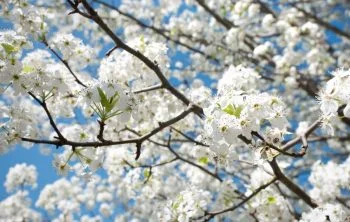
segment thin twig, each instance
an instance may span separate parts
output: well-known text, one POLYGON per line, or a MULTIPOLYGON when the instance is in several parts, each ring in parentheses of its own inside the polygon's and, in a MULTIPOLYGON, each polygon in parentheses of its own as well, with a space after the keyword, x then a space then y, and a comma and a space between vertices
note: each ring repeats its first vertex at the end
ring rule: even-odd
MULTIPOLYGON (((147 57, 139 51, 132 48, 126 44, 118 37, 114 33, 108 26, 101 18, 98 14, 90 5, 86 0, 82 0, 81 2, 91 17, 94 22, 99 25, 100 28, 105 31, 108 36, 112 39, 117 46, 138 58, 140 60, 157 75, 163 86, 165 88, 171 93, 185 104, 188 106, 192 102, 183 94, 171 85, 163 73, 160 69, 156 61, 152 61, 147 57)), ((203 109, 197 105, 193 105, 193 112, 202 118, 204 115, 203 109)))
POLYGON ((192 142, 196 145, 204 146, 205 147, 209 147, 209 145, 203 143, 192 138, 179 130, 173 127, 170 128, 184 137, 191 142, 192 142))
POLYGON ((144 88, 139 90, 133 91, 133 93, 138 94, 151 91, 161 89, 163 88, 162 84, 158 84, 156 85, 144 88))
POLYGON ((86 88, 87 86, 80 80, 79 79, 77 76, 72 70, 70 66, 67 61, 62 58, 48 43, 46 39, 44 38, 42 41, 45 45, 64 65, 68 70, 74 78, 77 83, 82 86, 86 88))
POLYGON ((277 181, 277 178, 274 178, 269 182, 263 185, 258 188, 252 193, 239 203, 238 204, 233 206, 219 211, 213 212, 206 212, 206 214, 202 217, 196 219, 200 219, 207 218, 203 221, 209 221, 216 216, 227 212, 233 211, 242 206, 251 199, 263 190, 269 186, 277 181))
MULTIPOLYGON (((28 138, 22 138, 21 137, 22 141, 31 142, 39 144, 49 144, 58 146, 62 146, 66 145, 74 147, 103 147, 115 145, 128 144, 132 144, 132 143, 136 144, 137 149, 135 158, 136 160, 140 157, 141 151, 141 146, 143 142, 147 140, 151 137, 164 129, 169 126, 185 118, 189 114, 194 110, 193 106, 189 106, 189 107, 178 115, 171 119, 167 121, 159 123, 159 126, 148 133, 137 138, 133 139, 124 140, 116 141, 104 141, 82 142, 77 142, 68 140, 63 137, 53 121, 51 115, 46 108, 47 114, 49 116, 50 122, 53 127, 58 135, 58 140, 44 140, 28 138)), ((33 95, 36 100, 40 101, 33 95)), ((46 107, 46 105, 42 106, 46 107)))
POLYGON ((48 109, 47 105, 45 101, 42 101, 35 96, 32 92, 28 92, 29 95, 42 106, 45 111, 46 114, 49 119, 50 124, 56 133, 58 137, 58 139, 62 141, 66 141, 66 140, 63 135, 62 135, 55 122, 49 110, 48 109))

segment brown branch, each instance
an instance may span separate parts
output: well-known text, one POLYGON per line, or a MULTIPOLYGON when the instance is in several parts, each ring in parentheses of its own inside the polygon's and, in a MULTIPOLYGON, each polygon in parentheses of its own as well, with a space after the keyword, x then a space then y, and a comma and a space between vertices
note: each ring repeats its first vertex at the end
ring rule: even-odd
POLYGON ((50 124, 56 133, 58 137, 58 139, 62 141, 66 141, 66 140, 63 135, 62 135, 55 122, 49 110, 48 109, 47 105, 45 101, 42 101, 35 96, 32 92, 28 92, 29 95, 42 106, 46 114, 49 119, 50 124))
POLYGON ((320 18, 313 14, 309 12, 308 12, 302 8, 293 3, 290 3, 291 5, 299 11, 303 13, 306 17, 308 17, 312 19, 318 24, 331 31, 341 36, 350 40, 350 33, 344 31, 334 26, 327 22, 326 22, 320 18))
POLYGON ((299 143, 302 139, 302 137, 303 137, 307 138, 313 131, 317 129, 322 120, 321 118, 317 120, 312 124, 309 127, 302 136, 299 136, 291 140, 285 144, 280 148, 285 151, 286 151, 293 147, 295 145, 299 143))
MULTIPOLYGON (((82 0, 81 2, 91 17, 91 18, 101 29, 105 31, 107 35, 111 38, 118 47, 124 50, 138 58, 140 60, 157 75, 163 86, 165 88, 186 105, 190 105, 191 101, 184 95, 171 85, 162 72, 159 67, 156 61, 152 61, 144 55, 141 52, 130 47, 126 44, 120 39, 114 33, 101 18, 98 14, 90 5, 86 0, 82 0)), ((193 104, 193 112, 197 114, 198 116, 203 117, 204 113, 203 114, 203 109, 199 106, 193 104)))
POLYGON ((313 137, 308 139, 308 141, 309 143, 314 142, 319 142, 323 141, 332 140, 332 139, 337 140, 342 142, 345 141, 349 141, 350 139, 350 135, 346 136, 342 136, 338 137, 334 136, 329 136, 313 137))
MULTIPOLYGON (((124 126, 126 127, 122 130, 130 132, 140 137, 143 135, 135 130, 128 128, 130 127, 124 126)), ((152 139, 149 138, 146 140, 156 145, 163 147, 167 147, 167 144, 164 144, 156 141, 152 139)))
MULTIPOLYGON (((169 31, 167 30, 163 30, 152 25, 145 24, 145 23, 133 16, 127 13, 122 11, 118 8, 112 5, 107 3, 100 0, 92 0, 104 6, 116 11, 121 15, 133 21, 141 27, 144 28, 149 29, 163 37, 167 40, 175 43, 176 44, 180 45, 196 53, 198 53, 202 55, 208 59, 215 60, 216 62, 220 62, 219 61, 206 54, 202 51, 187 44, 180 41, 180 40, 175 39, 164 33, 169 31)), ((110 52, 114 50, 117 47, 113 47, 106 55, 109 56, 110 52)))
POLYGON ((348 203, 347 205, 347 200, 344 198, 336 197, 336 200, 345 207, 350 210, 350 206, 348 203))
POLYGON ((216 21, 222 25, 227 29, 229 29, 236 26, 232 23, 232 22, 226 19, 219 16, 215 11, 211 9, 206 5, 204 0, 196 0, 197 3, 202 7, 211 15, 215 18, 216 21))
POLYGON ((109 50, 108 51, 106 54, 107 57, 111 55, 113 51, 114 51, 119 48, 117 47, 119 46, 115 46, 109 50))
POLYGON ((288 156, 295 157, 300 157, 304 156, 305 152, 299 153, 290 153, 278 147, 273 144, 267 142, 264 137, 257 132, 255 131, 253 131, 252 134, 253 135, 257 136, 259 139, 263 141, 265 145, 266 145, 272 149, 276 150, 277 151, 281 154, 288 156))
POLYGON ((277 178, 274 178, 269 182, 263 185, 258 188, 252 193, 239 203, 238 204, 233 206, 219 211, 213 212, 206 212, 204 216, 196 219, 202 219, 207 218, 203 221, 209 221, 216 216, 221 214, 236 210, 238 208, 242 206, 259 193, 266 188, 277 181, 277 178))
POLYGON ((217 174, 213 173, 207 169, 202 166, 195 163, 189 160, 184 158, 181 156, 173 149, 172 148, 170 144, 170 135, 169 137, 168 144, 168 148, 171 153, 175 155, 175 157, 184 162, 197 168, 211 176, 215 179, 221 182, 223 181, 217 174))
POLYGON ((299 197, 306 203, 311 207, 314 208, 318 207, 318 204, 312 200, 310 196, 305 192, 297 185, 287 177, 285 176, 279 167, 275 158, 270 162, 269 162, 275 174, 277 179, 283 183, 287 188, 293 192, 299 197))
POLYGON ((193 144, 202 146, 206 147, 208 147, 210 146, 199 141, 197 141, 194 139, 190 137, 184 133, 177 129, 173 127, 170 128, 184 137, 189 141, 195 143, 193 144))
POLYGON ((271 15, 275 18, 277 18, 277 16, 275 12, 266 4, 268 3, 265 3, 261 0, 256 0, 256 1, 261 7, 263 12, 264 11, 266 13, 272 14, 271 15))
POLYGON ((162 84, 158 84, 153 86, 152 86, 142 89, 134 91, 133 92, 133 93, 138 94, 151 91, 161 89, 163 88, 162 84))
POLYGON ((61 61, 71 74, 74 78, 77 83, 82 86, 86 88, 87 86, 80 80, 79 79, 77 76, 72 70, 70 66, 67 61, 62 58, 51 46, 50 47, 45 37, 42 41, 45 46, 61 61))
MULTIPOLYGON (((39 144, 49 144, 58 146, 62 146, 66 145, 74 147, 102 147, 116 145, 126 144, 130 144, 135 143, 137 148, 136 155, 136 159, 138 159, 141 153, 141 146, 143 142, 164 129, 169 126, 185 118, 189 114, 195 111, 195 106, 190 106, 178 115, 168 121, 159 123, 159 126, 148 133, 137 138, 133 139, 124 140, 116 141, 107 141, 81 142, 77 142, 68 140, 63 137, 53 121, 50 113, 48 112, 50 122, 58 135, 58 140, 49 141, 51 140, 43 140, 28 138, 22 138, 21 137, 22 141, 31 142, 39 144)), ((38 102, 42 102, 33 95, 38 102)), ((48 110, 46 107, 45 111, 48 110)))
POLYGON ((127 160, 123 160, 126 164, 132 168, 152 168, 162 166, 176 161, 179 159, 176 157, 172 159, 170 159, 170 160, 159 163, 152 165, 139 165, 135 166, 128 162, 127 160))
POLYGON ((75 14, 77 13, 83 16, 84 17, 89 18, 90 20, 90 15, 89 15, 84 12, 80 11, 78 7, 81 1, 82 0, 74 0, 74 4, 72 1, 73 0, 68 0, 66 1, 70 4, 69 5, 74 9, 67 14, 70 15, 75 14))
POLYGON ((342 122, 348 125, 349 127, 350 125, 350 118, 345 117, 344 114, 344 110, 346 106, 345 104, 341 106, 340 106, 337 111, 338 115, 342 122))
POLYGON ((97 136, 97 140, 98 138, 101 142, 105 142, 107 140, 105 140, 103 135, 104 133, 104 128, 106 124, 102 121, 100 120, 98 120, 99 126, 99 134, 97 136))

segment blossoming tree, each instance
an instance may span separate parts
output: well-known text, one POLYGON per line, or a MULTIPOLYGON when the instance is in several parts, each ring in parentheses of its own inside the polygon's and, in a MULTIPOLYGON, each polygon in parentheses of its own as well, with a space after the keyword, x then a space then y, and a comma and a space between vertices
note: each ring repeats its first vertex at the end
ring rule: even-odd
POLYGON ((119 1, 97 0, 64 0, 56 1, 1 0, 1 20, 12 22, 12 30, 0 30, 0 69, 1 111, 0 152, 4 155, 12 149, 40 149, 49 155, 51 149, 57 149, 59 154, 54 156, 53 166, 61 177, 53 183, 45 185, 37 199, 31 199, 29 187, 36 188, 38 175, 35 165, 20 163, 10 168, 4 182, 8 197, 0 202, 0 221, 248 221, 349 221, 350 209, 350 30, 350 5, 348 0, 301 1, 233 0, 125 0, 119 1))

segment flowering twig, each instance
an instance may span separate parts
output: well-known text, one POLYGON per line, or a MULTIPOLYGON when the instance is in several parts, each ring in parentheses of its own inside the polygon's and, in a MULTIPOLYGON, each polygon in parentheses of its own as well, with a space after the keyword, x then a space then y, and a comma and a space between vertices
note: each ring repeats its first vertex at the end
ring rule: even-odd
MULTIPOLYGON (((152 30, 155 33, 163 37, 167 40, 175 43, 176 44, 180 45, 196 53, 198 53, 204 56, 208 59, 213 59, 212 57, 206 54, 202 51, 189 45, 178 40, 173 38, 164 32, 169 30, 163 30, 152 25, 149 25, 145 23, 133 16, 120 10, 120 9, 112 5, 107 3, 100 0, 93 0, 93 2, 96 2, 104 6, 114 10, 118 12, 121 15, 133 21, 141 27, 144 28, 152 30)), ((106 53, 106 56, 109 56, 111 52, 115 50, 119 46, 115 46, 110 50, 106 53)), ((218 61, 214 59, 217 63, 218 61)))
POLYGON ((211 212, 206 212, 205 215, 199 218, 195 218, 199 220, 205 218, 204 222, 205 221, 209 221, 215 217, 216 216, 225 213, 233 211, 242 206, 251 199, 263 190, 269 186, 277 181, 277 178, 274 178, 269 182, 263 185, 258 188, 248 196, 239 203, 238 204, 233 206, 219 211, 211 212))
MULTIPOLYGON (((46 105, 44 102, 42 106, 43 106, 49 117, 51 125, 52 125, 58 135, 57 140, 42 140, 23 137, 21 141, 31 142, 39 144, 49 144, 59 146, 63 146, 65 145, 77 147, 103 147, 115 145, 128 144, 132 144, 132 143, 136 144, 137 149, 136 151, 136 155, 135 159, 137 160, 140 156, 142 143, 147 140, 151 137, 164 129, 181 120, 185 118, 189 114, 193 112, 194 106, 190 106, 185 110, 178 115, 171 119, 167 121, 159 123, 159 126, 148 133, 138 137, 139 138, 125 140, 115 141, 109 141, 103 140, 105 141, 82 142, 77 142, 68 140, 64 138, 56 126, 52 119, 51 115, 47 109, 46 105)), ((43 103, 33 95, 39 103, 43 103)))
MULTIPOLYGON (((158 66, 157 62, 151 60, 139 51, 132 48, 126 44, 118 37, 114 33, 108 26, 101 18, 98 14, 90 5, 86 0, 82 0, 81 2, 89 14, 91 19, 111 38, 118 47, 126 51, 136 57, 140 60, 149 68, 156 74, 164 88, 166 89, 185 104, 188 106, 192 102, 184 95, 170 84, 158 66)), ((192 105, 193 107, 193 112, 199 116, 203 118, 203 110, 200 106, 196 105, 192 105)))
POLYGON ((82 86, 86 88, 87 86, 80 80, 79 79, 77 76, 72 70, 70 66, 67 61, 62 58, 48 43, 45 37, 44 39, 43 37, 42 41, 45 46, 61 61, 71 74, 74 78, 77 83, 82 86))
POLYGON ((153 86, 152 86, 142 89, 134 91, 133 92, 133 93, 138 94, 151 91, 161 89, 163 88, 162 84, 158 84, 153 86))
POLYGON ((292 181, 287 177, 285 176, 279 167, 275 158, 270 162, 269 162, 271 167, 273 170, 275 174, 277 179, 283 183, 287 188, 293 192, 299 197, 306 203, 311 207, 314 208, 318 207, 318 204, 312 200, 310 196, 292 181))
POLYGON ((179 130, 175 129, 177 128, 172 127, 170 128, 184 137, 189 141, 195 143, 193 144, 202 146, 206 147, 209 147, 209 145, 205 144, 190 137, 184 133, 179 130))
POLYGON ((47 105, 45 101, 42 101, 38 98, 31 92, 28 92, 29 95, 36 101, 41 105, 44 110, 46 114, 49 119, 49 121, 52 127, 56 133, 58 137, 59 140, 63 142, 66 141, 67 141, 63 135, 62 135, 55 122, 50 112, 47 107, 47 105))
POLYGON ((317 120, 309 126, 309 127, 302 135, 295 138, 283 145, 281 148, 284 151, 286 151, 293 147, 293 146, 297 144, 301 141, 303 142, 303 146, 306 146, 307 148, 307 143, 306 139, 313 131, 317 129, 322 120, 322 118, 320 118, 317 120), (301 138, 304 137, 304 139, 301 138), (302 141, 303 140, 305 141, 302 141))
POLYGON ((350 40, 350 33, 348 33, 332 25, 331 24, 324 21, 315 15, 311 13, 308 12, 302 8, 298 7, 297 5, 293 3, 288 3, 290 4, 299 11, 303 13, 306 17, 312 18, 315 22, 321 26, 322 26, 327 29, 341 36, 350 40))

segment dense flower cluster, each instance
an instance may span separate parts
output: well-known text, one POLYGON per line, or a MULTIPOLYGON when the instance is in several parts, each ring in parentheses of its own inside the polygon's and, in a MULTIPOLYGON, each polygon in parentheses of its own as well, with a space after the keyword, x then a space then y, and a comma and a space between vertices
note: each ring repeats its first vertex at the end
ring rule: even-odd
POLYGON ((350 158, 349 158, 341 164, 337 164, 331 161, 326 164, 322 164, 321 161, 316 162, 312 167, 312 171, 309 180, 314 187, 310 192, 310 196, 317 200, 318 202, 322 203, 326 203, 337 200, 335 199, 341 196, 342 190, 348 188, 349 183, 350 179, 350 158))
MULTIPOLYGON (((116 50, 107 58, 103 59, 99 68, 99 79, 102 81, 112 82, 116 82, 122 85, 130 85, 134 89, 140 89, 144 87, 151 86, 159 81, 157 77, 144 63, 134 56, 127 52, 123 51, 116 50)), ((148 40, 143 37, 134 40, 128 43, 130 46, 144 54, 148 58, 152 61, 155 61, 159 68, 164 71, 164 74, 167 74, 168 59, 167 54, 167 47, 162 43, 149 42, 148 40)))
POLYGON ((207 208, 211 197, 209 192, 201 190, 194 187, 192 187, 187 190, 183 191, 173 200, 169 201, 163 210, 163 214, 160 216, 160 220, 165 221, 172 221, 176 220, 182 222, 189 221, 203 215, 207 208))
POLYGON ((343 208, 340 204, 325 204, 325 205, 312 210, 310 212, 304 213, 302 215, 300 222, 309 222, 318 221, 322 222, 331 221, 346 221, 347 217, 347 214, 343 208))
POLYGON ((22 188, 27 185, 34 187, 36 187, 37 175, 36 167, 33 165, 29 165, 29 166, 25 163, 21 163, 23 164, 18 164, 13 167, 10 168, 8 173, 6 177, 5 185, 7 192, 10 192, 17 188, 22 188))
POLYGON ((21 1, 13 0, 3 1, 0 4, 2 10, 0 15, 7 19, 11 21, 15 24, 15 28, 18 33, 25 35, 31 35, 39 39, 44 37, 48 30, 47 24, 45 22, 45 9, 43 8, 39 9, 33 5, 29 4, 26 0, 19 0, 21 1))
POLYGON ((24 75, 21 73, 23 68, 22 62, 18 60, 21 56, 22 49, 26 47, 28 48, 31 47, 31 43, 26 39, 26 37, 16 33, 15 31, 2 31, 0 34, 0 46, 1 44, 0 53, 0 75, 1 83, 7 87, 7 85, 11 84, 15 90, 16 93, 25 92, 26 88, 23 84, 25 82, 24 75))
POLYGON ((41 221, 42 217, 40 213, 31 209, 31 201, 27 191, 19 191, 14 194, 8 197, 0 203, 0 219, 4 221, 21 221, 25 220, 32 221, 41 221))
POLYGON ((343 116, 350 119, 350 69, 346 70, 347 69, 339 69, 333 72, 332 71, 333 78, 328 81, 324 89, 321 93, 319 97, 320 103, 320 108, 323 114, 324 118, 324 124, 326 129, 329 134, 334 135, 334 130, 333 128, 334 124, 337 120, 339 109, 342 109, 343 116))
POLYGON ((71 34, 57 34, 51 41, 51 42, 53 48, 57 48, 62 54, 63 55, 63 59, 69 61, 74 61, 74 67, 84 68, 86 65, 92 62, 94 53, 90 47, 83 44, 82 40, 79 39, 75 37, 71 34))
POLYGON ((236 143, 238 136, 242 136, 250 140, 252 137, 252 132, 258 132, 263 131, 267 136, 269 143, 279 144, 284 131, 288 125, 285 113, 286 107, 279 97, 273 96, 266 93, 261 93, 257 91, 255 87, 259 78, 258 74, 252 70, 240 66, 238 67, 231 67, 224 73, 223 77, 218 84, 218 95, 208 108, 204 111, 207 117, 206 127, 206 131, 209 135, 209 140, 211 144, 211 149, 220 157, 224 157, 228 155, 230 146, 236 143), (262 127, 267 124, 265 122, 269 123, 270 127, 262 127))

